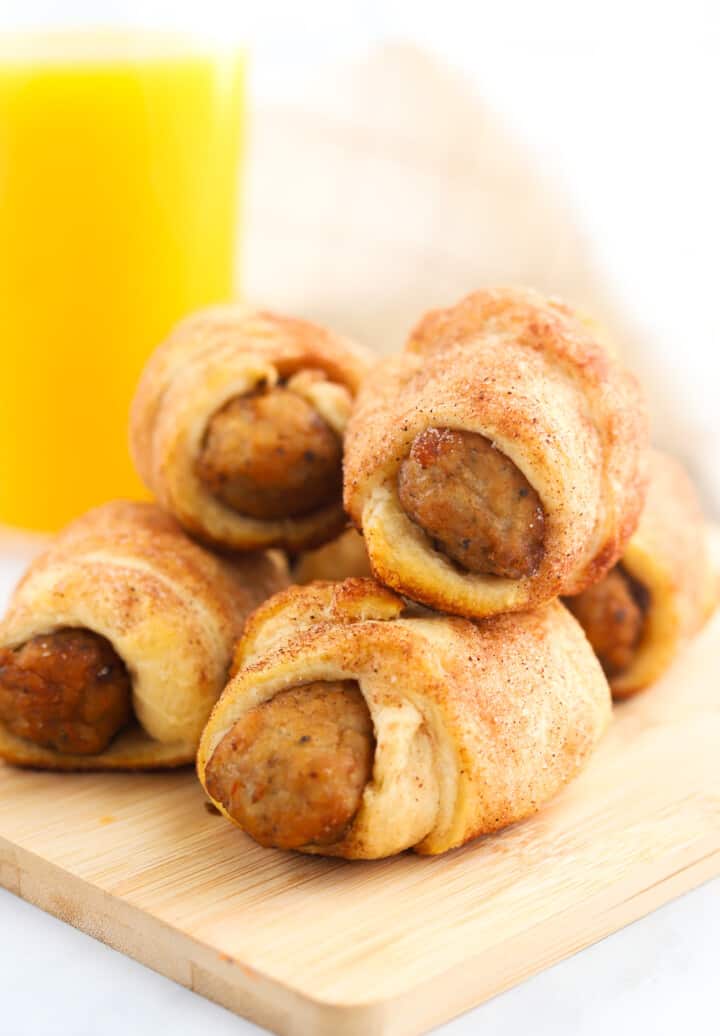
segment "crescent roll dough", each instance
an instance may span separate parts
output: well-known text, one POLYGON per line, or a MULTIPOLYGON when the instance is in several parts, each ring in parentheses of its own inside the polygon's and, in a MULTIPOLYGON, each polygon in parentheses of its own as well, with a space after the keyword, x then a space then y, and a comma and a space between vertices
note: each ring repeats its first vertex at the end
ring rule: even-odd
POLYGON ((344 524, 341 497, 342 438, 355 393, 369 366, 369 354, 356 345, 316 325, 240 305, 226 305, 205 310, 183 321, 152 356, 141 378, 131 412, 131 449, 139 474, 158 499, 188 530, 211 543, 241 551, 277 545, 294 551, 321 544, 339 533, 344 524), (241 465, 233 477, 232 464, 241 465))
POLYGON ((561 303, 529 291, 507 289, 478 292, 448 310, 431 313, 420 322, 402 354, 378 365, 363 384, 345 439, 345 507, 364 536, 374 573, 381 581, 414 600, 439 610, 474 617, 529 608, 561 594, 575 593, 598 579, 618 559, 638 521, 646 489, 647 418, 638 385, 607 353, 588 324, 561 303))
MULTIPOLYGON (((36 559, 15 591, 0 629, 0 680, 3 720, 0 724, 0 756, 15 764, 62 770, 160 768, 192 762, 203 725, 226 680, 235 641, 249 612, 269 595, 287 584, 285 561, 274 553, 249 555, 232 562, 218 559, 188 539, 174 520, 151 503, 113 502, 93 510, 67 527, 44 554, 36 559), (107 696, 103 681, 114 667, 128 683, 131 709, 119 713, 127 722, 104 750, 95 755, 57 750, 56 738, 67 737, 67 711, 61 715, 63 695, 77 691, 63 686, 63 673, 71 684, 99 643, 102 663, 94 691, 107 696), (26 720, 35 730, 35 741, 16 735, 12 703, 22 710, 26 693, 34 695, 26 720), (36 645, 31 672, 18 667, 20 653, 36 645), (80 647, 70 652, 68 644, 80 635, 80 647), (11 696, 18 686, 23 692, 18 699, 11 696), (60 657, 50 657, 60 642, 60 657), (44 726, 41 709, 50 710, 44 726)), ((90 700, 82 717, 84 730, 98 719, 99 707, 90 700)))
POLYGON ((645 506, 637 529, 626 548, 620 563, 599 583, 566 602, 583 626, 606 670, 614 696, 623 699, 649 686, 663 674, 684 644, 701 628, 717 602, 717 577, 710 555, 707 531, 697 494, 687 474, 676 460, 658 451, 652 451, 650 457, 650 484, 645 506))
POLYGON ((371 576, 370 565, 364 540, 354 528, 348 528, 339 537, 317 549, 303 553, 299 558, 293 570, 293 580, 301 585, 318 580, 341 581, 347 578, 371 576))
MULTIPOLYGON (((606 727, 612 710, 607 682, 578 624, 561 604, 555 601, 534 612, 498 616, 481 623, 429 613, 406 614, 404 600, 369 579, 350 579, 341 584, 321 583, 292 588, 272 598, 251 617, 235 657, 235 674, 212 713, 202 737, 198 757, 198 775, 219 809, 237 823, 222 797, 209 791, 224 775, 216 773, 219 752, 233 782, 245 725, 283 697, 299 711, 304 689, 326 685, 349 700, 356 684, 370 715, 373 735, 370 771, 357 810, 339 839, 292 846, 306 852, 353 858, 378 858, 413 848, 421 854, 438 854, 532 814, 580 770, 606 727)), ((302 751, 312 752, 314 739, 325 736, 317 722, 284 748, 272 752, 261 771, 244 775, 253 807, 287 789, 286 822, 296 828, 304 810, 341 799, 342 787, 329 790, 318 785, 355 779, 357 768, 333 769, 333 756, 365 734, 357 717, 323 754, 298 794, 302 751)), ((263 844, 286 844, 277 833, 263 844)), ((292 715, 285 713, 285 726, 292 729, 292 715)))

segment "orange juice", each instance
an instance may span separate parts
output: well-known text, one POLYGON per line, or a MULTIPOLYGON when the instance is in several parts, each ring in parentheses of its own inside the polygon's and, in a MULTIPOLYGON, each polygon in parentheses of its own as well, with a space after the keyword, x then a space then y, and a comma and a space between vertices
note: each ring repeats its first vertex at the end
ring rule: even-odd
POLYGON ((0 522, 42 530, 56 528, 81 511, 108 498, 141 493, 127 450, 127 413, 136 380, 148 354, 178 318, 197 307, 232 296, 239 159, 243 130, 244 59, 240 52, 212 53, 151 49, 131 54, 105 45, 79 54, 0 52, 0 522))

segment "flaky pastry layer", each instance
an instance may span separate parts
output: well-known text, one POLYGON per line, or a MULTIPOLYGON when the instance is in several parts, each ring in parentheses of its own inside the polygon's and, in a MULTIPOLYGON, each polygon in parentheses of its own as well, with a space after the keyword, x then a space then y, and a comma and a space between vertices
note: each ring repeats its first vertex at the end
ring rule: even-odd
POLYGON ((250 619, 236 655, 233 677, 215 708, 202 737, 198 755, 198 772, 202 782, 215 748, 243 714, 287 689, 316 681, 356 680, 371 713, 376 743, 372 779, 365 787, 360 808, 343 839, 332 846, 305 846, 302 851, 354 858, 378 858, 413 848, 419 853, 438 854, 534 813, 580 770, 610 721, 610 697, 607 682, 578 624, 561 604, 553 602, 533 612, 503 615, 479 623, 420 611, 408 614, 402 599, 370 579, 350 579, 341 584, 321 583, 291 588, 268 601, 250 619))

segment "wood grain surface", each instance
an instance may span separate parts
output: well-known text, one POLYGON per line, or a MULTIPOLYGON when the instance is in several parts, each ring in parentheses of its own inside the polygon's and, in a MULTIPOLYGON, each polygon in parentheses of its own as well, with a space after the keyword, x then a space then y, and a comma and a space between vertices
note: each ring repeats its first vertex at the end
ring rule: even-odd
POLYGON ((30 901, 192 989, 281 1034, 331 1036, 421 1033, 641 916, 720 871, 720 615, 716 617, 662 683, 651 692, 618 707, 612 727, 586 772, 538 817, 440 858, 409 855, 373 863, 330 861, 262 849, 209 810, 191 771, 166 775, 53 775, 0 768, 0 883, 30 901))

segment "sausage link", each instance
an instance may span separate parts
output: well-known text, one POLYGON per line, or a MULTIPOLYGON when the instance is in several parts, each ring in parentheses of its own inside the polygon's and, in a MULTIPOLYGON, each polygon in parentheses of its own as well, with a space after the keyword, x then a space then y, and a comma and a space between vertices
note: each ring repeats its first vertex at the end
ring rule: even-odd
POLYGON ((545 519, 539 496, 515 464, 480 434, 443 428, 429 428, 416 437, 399 473, 398 488, 401 504, 411 519, 425 531, 443 553, 468 571, 514 579, 531 576, 537 570, 544 552, 545 519))
POLYGON ((15 735, 62 753, 88 755, 101 753, 131 718, 131 681, 125 666, 107 639, 87 630, 69 629, 36 637, 14 650, 0 648, 0 721, 15 735))
POLYGON ((341 839, 359 808, 363 792, 372 772, 374 745, 372 720, 362 695, 355 681, 313 683, 289 689, 243 715, 218 744, 206 770, 207 790, 250 835, 263 846, 291 849, 311 844, 330 845, 341 839))
POLYGON ((342 448, 339 438, 309 402, 291 390, 279 385, 268 391, 233 398, 213 416, 208 425, 196 468, 197 474, 213 495, 241 515, 268 520, 305 515, 340 498, 342 478, 342 448))

